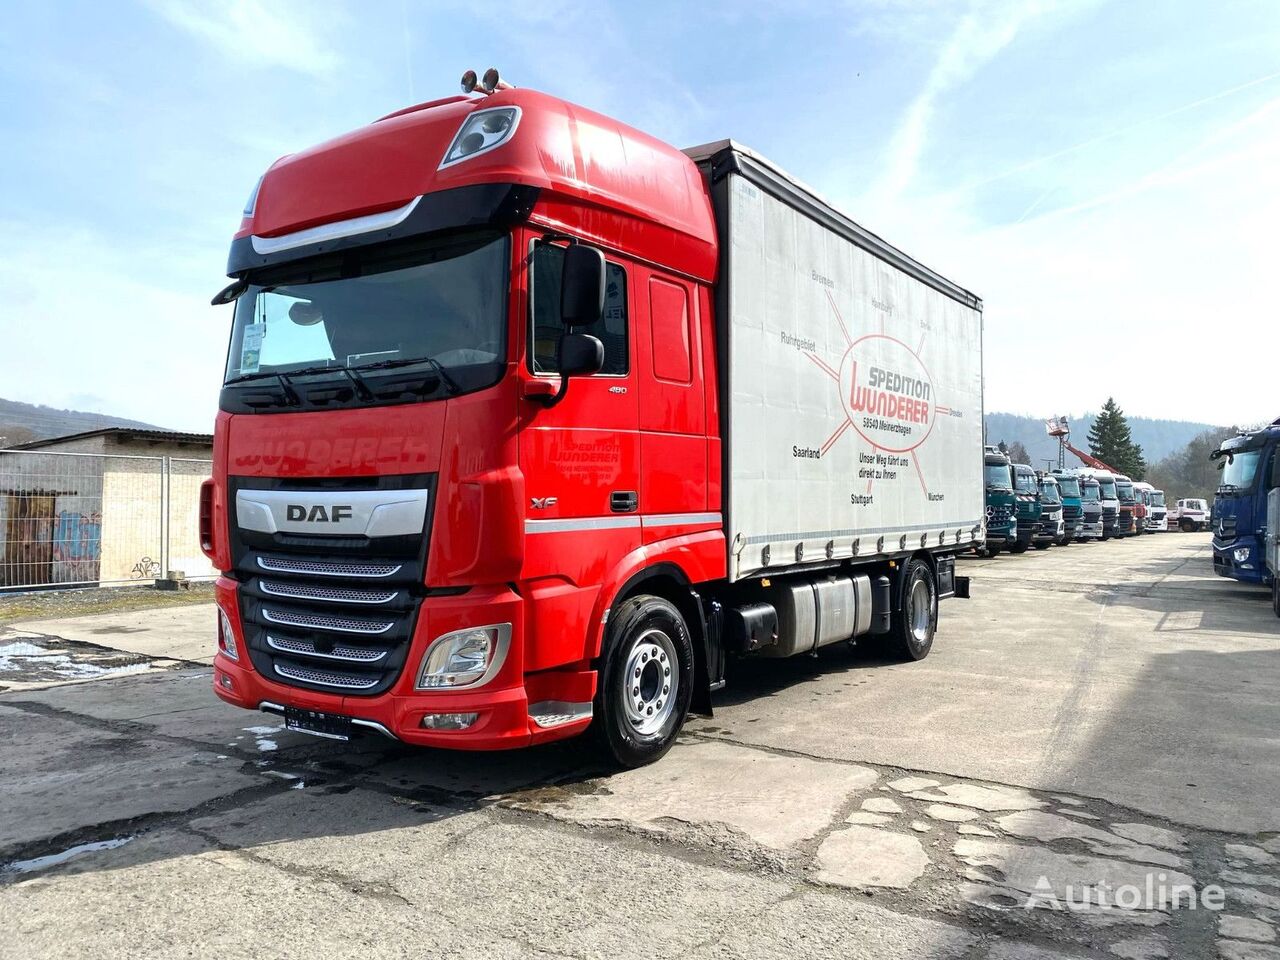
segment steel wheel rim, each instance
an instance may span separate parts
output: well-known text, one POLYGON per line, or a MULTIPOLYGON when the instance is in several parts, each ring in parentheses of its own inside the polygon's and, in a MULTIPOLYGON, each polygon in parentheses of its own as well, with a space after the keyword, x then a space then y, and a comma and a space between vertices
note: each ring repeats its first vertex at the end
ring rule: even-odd
POLYGON ((622 679, 621 697, 627 724, 636 735, 643 737, 652 737, 660 731, 675 709, 679 681, 675 645, 667 633, 657 628, 650 628, 637 637, 628 653, 622 679))
POLYGON ((912 585, 909 600, 909 613, 912 636, 919 644, 928 640, 931 617, 931 598, 928 583, 923 579, 918 579, 912 585))

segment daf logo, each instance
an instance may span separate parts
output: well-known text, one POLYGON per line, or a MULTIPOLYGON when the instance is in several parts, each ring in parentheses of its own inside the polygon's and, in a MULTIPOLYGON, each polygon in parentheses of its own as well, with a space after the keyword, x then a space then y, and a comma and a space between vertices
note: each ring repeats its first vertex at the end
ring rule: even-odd
POLYGON ((295 504, 287 504, 287 519, 291 522, 324 523, 339 523, 344 520, 351 519, 353 515, 353 507, 349 505, 334 505, 328 508, 323 505, 318 504, 310 506, 295 504))

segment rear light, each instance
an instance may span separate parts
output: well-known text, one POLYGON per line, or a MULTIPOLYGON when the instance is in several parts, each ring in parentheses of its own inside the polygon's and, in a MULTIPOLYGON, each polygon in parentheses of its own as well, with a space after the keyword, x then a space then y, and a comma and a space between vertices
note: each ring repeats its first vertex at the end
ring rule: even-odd
POLYGON ((238 647, 234 630, 232 623, 226 612, 219 605, 218 610, 218 650, 233 661, 239 662, 238 647))
POLYGON ((216 559, 214 555, 215 548, 213 537, 213 511, 215 487, 214 482, 212 479, 203 481, 200 489, 198 522, 198 530, 199 542, 202 552, 212 560, 216 559))

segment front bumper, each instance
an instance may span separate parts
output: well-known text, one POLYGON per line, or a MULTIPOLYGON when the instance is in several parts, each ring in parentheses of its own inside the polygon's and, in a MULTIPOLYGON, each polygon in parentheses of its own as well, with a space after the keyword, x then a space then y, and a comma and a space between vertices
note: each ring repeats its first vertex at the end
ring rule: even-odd
POLYGON ((1256 540, 1242 539, 1221 543, 1215 539, 1213 543, 1213 561, 1214 571, 1217 575, 1243 582, 1256 583, 1263 583, 1266 579, 1265 559, 1261 546, 1256 540), (1248 556, 1241 562, 1235 558, 1235 550, 1248 550, 1248 556))
POLYGON ((590 710, 579 717, 564 709, 544 710, 546 704, 589 706, 595 694, 595 672, 587 670, 552 670, 524 676, 524 600, 506 587, 475 589, 461 595, 423 599, 404 669, 388 692, 374 696, 356 696, 321 692, 280 683, 257 671, 246 655, 235 580, 223 577, 216 583, 215 594, 219 605, 231 621, 241 648, 238 662, 219 651, 214 661, 213 688, 219 697, 231 704, 254 710, 288 706, 353 718, 358 726, 384 733, 406 743, 445 748, 479 750, 515 748, 575 735, 590 725, 590 710), (413 688, 419 664, 432 640, 451 631, 491 623, 511 623, 511 639, 504 661, 493 677, 483 685, 473 689, 418 691, 413 688), (464 730, 435 730, 422 727, 424 716, 445 713, 479 714, 475 722, 464 730), (553 725, 543 726, 536 718, 553 717, 553 725))
POLYGON ((1077 532, 1077 539, 1101 539, 1104 533, 1103 521, 1100 519, 1082 521, 1077 532))

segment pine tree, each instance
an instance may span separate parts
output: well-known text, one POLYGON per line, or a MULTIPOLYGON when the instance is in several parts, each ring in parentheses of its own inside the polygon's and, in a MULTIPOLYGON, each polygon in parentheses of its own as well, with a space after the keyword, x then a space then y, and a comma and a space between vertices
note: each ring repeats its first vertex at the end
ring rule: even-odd
POLYGON ((1142 454, 1141 446, 1134 443, 1126 417, 1113 398, 1109 397, 1089 430, 1088 440, 1091 454, 1134 480, 1140 480, 1145 476, 1146 464, 1142 454))
POLYGON ((1031 464, 1030 455, 1025 446, 1019 441, 1016 440, 1011 443, 1007 444, 1007 454, 1013 463, 1031 464))

